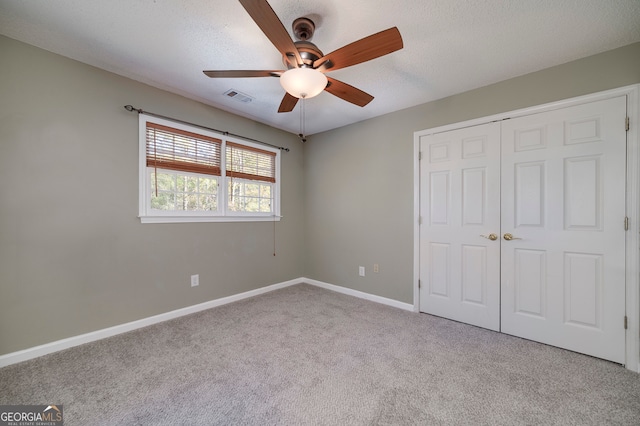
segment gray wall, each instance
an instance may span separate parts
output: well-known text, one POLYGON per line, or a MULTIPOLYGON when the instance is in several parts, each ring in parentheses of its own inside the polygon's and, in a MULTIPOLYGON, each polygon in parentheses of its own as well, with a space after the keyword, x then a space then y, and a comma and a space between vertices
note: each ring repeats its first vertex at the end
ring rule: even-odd
POLYGON ((314 279, 413 304, 413 133, 420 130, 633 84, 640 83, 640 42, 628 46, 401 111, 310 137, 304 148, 306 209, 306 253, 305 276, 314 279), (358 266, 366 266, 366 277, 358 277, 358 266), (380 273, 373 273, 374 263, 380 264, 380 273))
POLYGON ((292 135, 0 36, 0 292, 0 355, 303 276, 412 304, 413 244, 413 132, 423 129, 640 82, 640 43, 311 137, 304 146, 292 135), (272 223, 140 224, 138 217, 137 116, 122 109, 127 104, 292 148, 282 156, 282 221, 277 224, 277 257, 273 257, 272 223), (190 288, 188 276, 200 273, 200 287, 190 288), (367 267, 367 277, 358 277, 358 265, 367 267), (379 263, 381 272, 374 274, 372 264, 379 263))
POLYGON ((263 125, 0 36, 0 268, 0 355, 303 276, 303 146, 295 136, 263 125), (273 223, 140 224, 138 217, 138 116, 123 109, 126 104, 291 148, 290 152, 282 154, 282 221, 277 224, 277 256, 273 257, 273 223), (200 287, 190 288, 190 274, 200 274, 200 287))

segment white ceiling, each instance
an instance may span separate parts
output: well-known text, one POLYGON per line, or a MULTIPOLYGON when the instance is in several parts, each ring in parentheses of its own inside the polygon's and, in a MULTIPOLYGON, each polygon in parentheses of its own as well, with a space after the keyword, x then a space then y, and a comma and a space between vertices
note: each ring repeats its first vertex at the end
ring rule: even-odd
MULTIPOLYGON (((316 22, 316 31, 312 41, 326 54, 349 43, 393 26, 398 26, 404 41, 403 49, 372 61, 328 73, 333 77, 357 87, 375 96, 374 100, 362 109, 325 92, 306 102, 305 134, 317 133, 420 104, 632 43, 640 41, 640 0, 268 0, 271 6, 290 33, 293 20, 304 15, 316 22)), ((282 57, 236 0, 66 0, 42 1, 0 0, 0 33, 7 36, 83 62, 297 134, 300 130, 300 104, 290 113, 276 113, 284 92, 276 78, 210 79, 201 70, 250 69, 282 69, 282 57), (231 88, 255 98, 251 103, 242 103, 223 95, 231 88)), ((133 106, 161 114, 153 105, 139 105, 131 98, 133 106)))

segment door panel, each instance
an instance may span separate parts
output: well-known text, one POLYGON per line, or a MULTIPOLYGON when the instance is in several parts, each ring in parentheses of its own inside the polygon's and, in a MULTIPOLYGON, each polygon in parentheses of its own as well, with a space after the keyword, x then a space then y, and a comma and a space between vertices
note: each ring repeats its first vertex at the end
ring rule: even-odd
POLYGON ((602 202, 602 191, 601 156, 592 157, 577 157, 565 159, 564 169, 565 173, 564 207, 565 215, 565 230, 588 230, 601 231, 601 220, 603 207, 602 202))
POLYGON ((565 269, 564 279, 565 311, 565 322, 597 329, 601 328, 603 278, 602 273, 603 256, 578 253, 565 253, 564 265, 565 269))
POLYGON ((487 306, 486 291, 486 274, 487 270, 486 266, 487 252, 486 247, 480 246, 462 245, 462 303, 473 303, 482 306, 487 306))
POLYGON ((542 250, 514 249, 514 267, 515 312, 519 314, 531 316, 544 319, 546 316, 546 294, 547 280, 546 268, 547 260, 546 251, 542 250))
POLYGON ((515 192, 517 196, 514 201, 515 205, 514 217, 514 221, 517 227, 544 227, 544 222, 545 180, 545 170, 546 166, 545 162, 530 162, 517 164, 516 163, 514 173, 515 185, 515 192))
POLYGON ((430 223, 435 226, 442 225, 449 225, 450 211, 449 207, 451 194, 450 179, 450 172, 446 170, 431 173, 430 180, 431 187, 430 190, 430 223))
POLYGON ((429 271, 429 277, 428 281, 430 285, 428 287, 429 296, 444 299, 450 299, 450 271, 451 267, 450 256, 450 245, 445 243, 431 243, 429 253, 429 262, 430 266, 429 271))
POLYGON ((421 163, 421 201, 420 254, 421 260, 420 279, 423 284, 420 294, 420 310, 429 313, 499 331, 499 273, 500 240, 490 240, 480 235, 499 234, 500 160, 499 123, 491 123, 485 125, 427 136, 421 139, 421 151, 425 156, 421 163))
POLYGON ((622 97, 509 120, 502 124, 502 233, 512 233, 516 239, 502 240, 501 257, 501 328, 503 332, 618 362, 624 363, 625 261, 625 232, 623 226, 625 211, 626 133, 622 122, 626 114, 626 97, 622 97))

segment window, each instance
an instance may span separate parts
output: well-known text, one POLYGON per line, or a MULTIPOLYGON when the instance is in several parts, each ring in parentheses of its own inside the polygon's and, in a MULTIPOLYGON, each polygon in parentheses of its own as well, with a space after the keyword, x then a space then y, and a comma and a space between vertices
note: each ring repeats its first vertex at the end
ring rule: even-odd
POLYGON ((177 222, 237 221, 279 220, 279 173, 280 151, 228 137, 195 127, 140 114, 140 218, 143 223, 177 222))

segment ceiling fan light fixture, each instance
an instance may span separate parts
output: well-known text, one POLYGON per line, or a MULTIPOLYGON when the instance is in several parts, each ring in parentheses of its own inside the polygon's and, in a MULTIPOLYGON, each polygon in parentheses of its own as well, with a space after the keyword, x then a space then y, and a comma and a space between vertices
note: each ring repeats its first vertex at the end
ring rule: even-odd
POLYGON ((312 68, 303 68, 290 69, 283 73, 280 78, 280 83, 285 90, 291 95, 297 98, 301 98, 308 99, 316 96, 322 92, 326 87, 328 82, 327 77, 321 72, 312 68))

